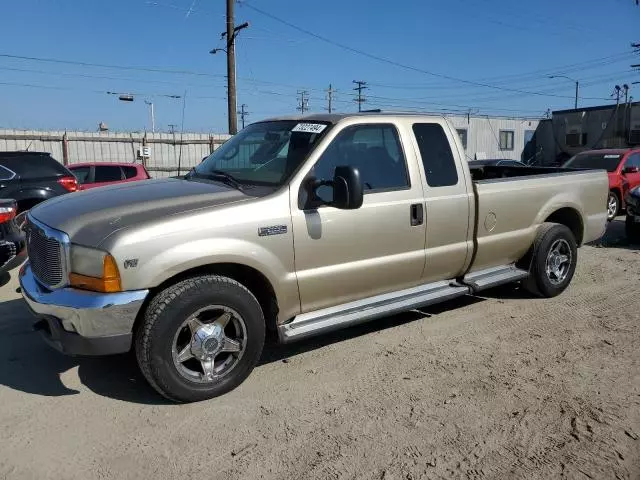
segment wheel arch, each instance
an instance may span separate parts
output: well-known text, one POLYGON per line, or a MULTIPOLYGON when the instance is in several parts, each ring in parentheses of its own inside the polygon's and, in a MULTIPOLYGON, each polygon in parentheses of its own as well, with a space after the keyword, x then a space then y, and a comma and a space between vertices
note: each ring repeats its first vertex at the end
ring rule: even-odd
POLYGON ((582 216, 579 211, 571 207, 563 207, 548 215, 544 222, 561 224, 570 229, 576 240, 578 246, 582 245, 584 234, 584 222, 582 216))
POLYGON ((216 275, 231 278, 246 287, 256 298, 262 309, 265 319, 267 329, 272 330, 276 329, 278 313, 279 313, 278 300, 274 287, 267 277, 261 272, 253 267, 238 263, 215 263, 189 268, 166 279, 155 287, 151 288, 136 318, 133 329, 134 335, 142 321, 148 305, 159 293, 168 287, 188 278, 207 275, 216 275))

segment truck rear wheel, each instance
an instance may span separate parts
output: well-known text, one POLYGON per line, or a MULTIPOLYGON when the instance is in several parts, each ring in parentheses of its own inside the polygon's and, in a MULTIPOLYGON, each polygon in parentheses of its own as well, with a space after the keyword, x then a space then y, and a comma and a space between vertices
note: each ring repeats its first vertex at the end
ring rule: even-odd
POLYGON ((150 303, 135 338, 135 352, 140 369, 147 380, 160 394, 175 402, 191 402, 209 399, 223 394, 235 388, 248 377, 261 356, 265 337, 265 321, 260 305, 251 292, 238 282, 226 277, 209 275, 186 279, 160 292, 150 303))
POLYGON ((523 283, 523 287, 532 294, 549 298, 556 296, 563 292, 569 285, 575 272, 577 260, 577 245, 575 237, 570 229, 564 225, 552 223, 543 223, 540 228, 534 242, 531 262, 530 275, 523 283))

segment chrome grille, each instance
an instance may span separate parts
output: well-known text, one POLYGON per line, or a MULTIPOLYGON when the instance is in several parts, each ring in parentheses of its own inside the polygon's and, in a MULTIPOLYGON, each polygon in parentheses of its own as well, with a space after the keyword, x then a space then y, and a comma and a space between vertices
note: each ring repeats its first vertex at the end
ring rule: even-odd
POLYGON ((51 229, 29 218, 27 229, 27 248, 29 260, 33 273, 42 284, 50 288, 56 288, 64 285, 66 281, 66 259, 64 238, 67 236, 60 232, 51 229))

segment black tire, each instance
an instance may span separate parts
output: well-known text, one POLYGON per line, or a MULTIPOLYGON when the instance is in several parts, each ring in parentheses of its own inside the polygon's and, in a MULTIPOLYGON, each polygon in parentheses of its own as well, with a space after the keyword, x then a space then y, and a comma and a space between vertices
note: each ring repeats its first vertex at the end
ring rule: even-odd
POLYGON ((544 223, 540 227, 532 248, 530 275, 523 283, 523 287, 533 295, 549 298, 557 296, 565 290, 570 283, 575 272, 577 261, 577 245, 575 237, 570 229, 564 225, 552 223, 544 223), (558 245, 566 246, 565 248, 570 257, 565 276, 559 281, 559 277, 551 278, 547 271, 547 260, 552 248, 558 245))
POLYGON ((640 244, 640 223, 634 222, 634 218, 627 214, 625 224, 625 228, 627 239, 630 243, 635 244, 640 244))
POLYGON ((168 399, 175 402, 194 402, 210 399, 226 393, 241 384, 249 375, 259 360, 263 349, 265 337, 265 322, 262 310, 254 295, 241 284, 227 277, 209 275, 190 278, 169 287, 155 296, 146 309, 142 323, 135 333, 135 351, 138 364, 144 376, 151 386, 168 399), (242 317, 246 330, 246 345, 241 356, 232 370, 215 382, 205 383, 198 383, 185 378, 178 370, 174 362, 172 354, 173 343, 177 333, 184 321, 196 312, 211 305, 220 305, 232 309, 242 317))
POLYGON ((607 200, 607 209, 608 213, 607 220, 611 221, 620 214, 620 199, 618 194, 614 191, 610 191, 607 200), (615 204, 615 208, 610 212, 610 206, 613 202, 615 204))

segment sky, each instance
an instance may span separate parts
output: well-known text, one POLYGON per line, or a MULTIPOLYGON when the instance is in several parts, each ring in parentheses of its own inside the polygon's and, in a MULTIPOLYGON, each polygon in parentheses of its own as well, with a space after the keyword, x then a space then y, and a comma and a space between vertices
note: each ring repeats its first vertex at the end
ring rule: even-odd
MULTIPOLYGON (((365 109, 459 112, 490 115, 540 117, 548 110, 573 108, 576 79, 581 83, 579 106, 599 105, 614 102, 611 97, 615 85, 630 84, 630 95, 640 100, 640 72, 629 67, 640 62, 640 52, 634 52, 630 43, 640 43, 640 8, 634 0, 399 0, 324 0, 318 3, 289 0, 244 0, 236 2, 236 24, 250 23, 237 37, 238 108, 246 103, 247 123, 271 116, 294 113, 299 102, 298 91, 307 90, 310 112, 326 112, 328 85, 335 89, 333 108, 338 111, 356 111, 353 80, 367 81, 365 109), (571 78, 547 78, 555 74, 571 78)), ((113 131, 151 131, 150 109, 146 102, 154 103, 156 131, 179 130, 216 133, 227 132, 226 61, 224 51, 212 56, 209 50, 226 46, 220 35, 225 28, 225 0, 0 0, 3 22, 0 31, 0 128, 76 130, 96 131, 102 121, 113 131), (123 102, 108 92, 134 94, 134 102, 123 102)))

